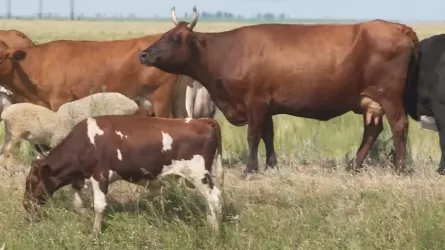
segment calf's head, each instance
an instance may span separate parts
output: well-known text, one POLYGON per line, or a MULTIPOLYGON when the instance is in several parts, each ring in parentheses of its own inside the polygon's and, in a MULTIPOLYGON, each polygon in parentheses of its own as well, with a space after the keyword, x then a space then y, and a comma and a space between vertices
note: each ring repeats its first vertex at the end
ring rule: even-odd
POLYGON ((195 55, 197 51, 197 46, 203 45, 204 42, 199 39, 193 31, 193 29, 197 22, 198 18, 196 7, 193 7, 193 17, 191 22, 189 23, 182 21, 178 21, 174 6, 171 11, 171 14, 175 27, 163 34, 160 39, 144 50, 139 55, 139 59, 142 64, 149 66, 153 66, 169 73, 181 73, 182 69, 195 55))
POLYGON ((30 212, 37 211, 38 207, 43 205, 47 202, 47 198, 53 194, 55 187, 55 182, 50 178, 51 169, 49 165, 44 163, 43 159, 38 159, 33 162, 29 173, 26 179, 25 184, 25 190, 23 202, 23 206, 26 211, 30 212))

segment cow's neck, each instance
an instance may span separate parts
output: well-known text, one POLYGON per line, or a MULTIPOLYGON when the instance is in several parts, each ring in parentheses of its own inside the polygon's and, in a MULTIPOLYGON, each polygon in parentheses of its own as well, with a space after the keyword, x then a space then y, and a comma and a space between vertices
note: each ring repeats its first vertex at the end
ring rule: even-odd
MULTIPOLYGON (((92 173, 86 173, 85 171, 91 169, 88 163, 82 164, 84 162, 73 161, 74 153, 67 153, 72 151, 64 149, 64 145, 60 145, 65 142, 63 141, 59 145, 54 148, 44 160, 51 168, 51 172, 50 176, 53 181, 54 185, 54 190, 47 190, 53 193, 63 186, 84 180, 86 175, 90 177, 92 173), (74 162, 77 164, 72 164, 74 162)), ((86 156, 88 156, 88 152, 86 152, 86 156)))
POLYGON ((208 91, 215 104, 224 114, 228 121, 235 125, 245 125, 246 123, 245 108, 243 103, 237 102, 227 89, 224 84, 223 74, 222 69, 224 65, 225 58, 228 52, 220 48, 232 48, 231 44, 236 42, 230 37, 224 36, 224 33, 195 33, 201 41, 198 46, 197 58, 194 58, 193 63, 188 66, 188 75, 202 84, 208 91))

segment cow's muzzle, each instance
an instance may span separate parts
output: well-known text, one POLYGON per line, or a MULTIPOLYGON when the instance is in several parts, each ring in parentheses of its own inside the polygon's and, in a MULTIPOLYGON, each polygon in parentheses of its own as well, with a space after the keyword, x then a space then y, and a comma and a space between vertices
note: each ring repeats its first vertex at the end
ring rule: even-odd
POLYGON ((142 51, 139 56, 140 63, 145 65, 148 66, 152 66, 158 61, 158 57, 154 55, 153 54, 146 51, 142 51))

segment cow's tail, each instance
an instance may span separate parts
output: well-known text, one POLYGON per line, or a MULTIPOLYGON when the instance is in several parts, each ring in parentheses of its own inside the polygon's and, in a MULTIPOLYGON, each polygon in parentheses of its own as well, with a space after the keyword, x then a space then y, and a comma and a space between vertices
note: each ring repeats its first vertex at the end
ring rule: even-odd
POLYGON ((214 121, 213 124, 214 131, 217 142, 218 143, 217 148, 216 156, 214 160, 214 165, 215 177, 216 185, 221 192, 223 192, 224 188, 224 171, 222 163, 222 142, 221 129, 217 121, 212 119, 214 121))
POLYGON ((415 31, 411 28, 407 26, 403 25, 402 32, 410 38, 412 43, 412 52, 408 67, 407 76, 405 86, 403 101, 405 112, 413 119, 417 121, 419 120, 417 109, 418 96, 417 91, 419 76, 419 62, 421 55, 419 49, 419 40, 417 35, 415 31))

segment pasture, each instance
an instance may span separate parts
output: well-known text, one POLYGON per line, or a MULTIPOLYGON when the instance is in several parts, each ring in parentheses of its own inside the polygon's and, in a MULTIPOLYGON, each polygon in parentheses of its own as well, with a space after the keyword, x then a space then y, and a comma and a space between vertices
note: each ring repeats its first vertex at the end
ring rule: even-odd
MULTIPOLYGON (((283 115, 274 117, 278 170, 264 171, 264 144, 261 142, 259 160, 261 173, 248 182, 240 180, 247 154, 246 127, 234 127, 226 121, 222 114, 218 112, 217 119, 222 127, 226 201, 221 238, 211 238, 209 229, 205 223, 205 208, 199 196, 193 196, 175 184, 168 185, 163 198, 145 199, 142 188, 124 182, 112 184, 106 216, 105 230, 98 236, 92 234, 93 212, 91 208, 88 219, 73 212, 71 201, 71 190, 67 187, 55 194, 54 201, 44 209, 48 212, 45 219, 39 222, 29 221, 21 204, 25 179, 29 166, 8 166, 8 170, 0 169, 0 245, 6 240, 6 249, 215 249, 441 249, 445 244, 445 178, 435 173, 440 157, 438 134, 420 129, 417 123, 410 121, 409 145, 414 173, 410 176, 396 176, 388 169, 387 158, 389 148, 392 144, 389 127, 385 120, 385 128, 366 162, 369 167, 366 171, 354 175, 345 171, 346 160, 353 158, 361 140, 363 128, 361 116, 350 113, 324 123, 312 120, 291 117, 283 115)), ((37 43, 58 39, 97 40, 108 40, 125 38, 166 31, 174 26, 172 22, 79 22, 57 21, 1 21, 0 29, 19 29, 37 43)), ((445 31, 445 24, 412 24, 421 39, 445 31)), ((195 31, 222 31, 242 25, 234 23, 207 23, 198 21, 195 31)), ((19 153, 27 163, 33 154, 25 142, 19 153)), ((3 122, 0 127, 3 132, 3 122)))

